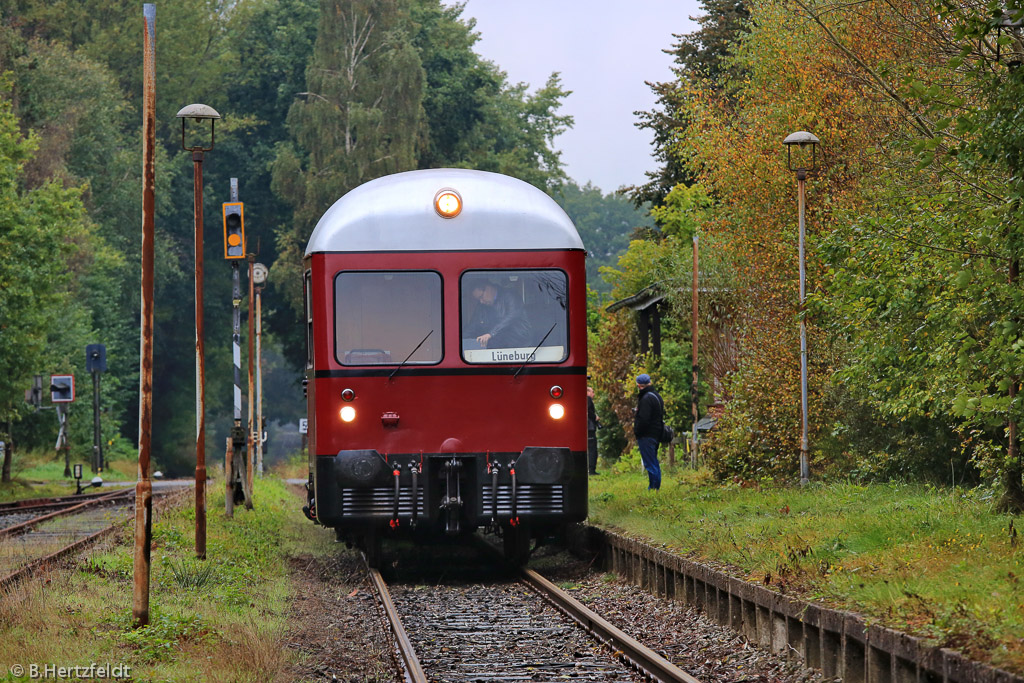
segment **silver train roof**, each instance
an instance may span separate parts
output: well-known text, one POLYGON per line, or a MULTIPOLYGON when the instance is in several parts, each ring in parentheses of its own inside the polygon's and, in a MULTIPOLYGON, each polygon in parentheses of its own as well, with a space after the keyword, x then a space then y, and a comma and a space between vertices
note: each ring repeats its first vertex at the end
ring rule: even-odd
POLYGON ((584 249, 583 244, 571 220, 552 198, 528 183, 501 174, 463 169, 430 169, 400 173, 375 179, 352 190, 332 205, 319 220, 309 240, 305 253, 368 251, 437 251, 471 250, 584 249), (436 213, 433 203, 438 190, 455 189, 463 199, 463 210, 454 218, 443 218, 436 213))

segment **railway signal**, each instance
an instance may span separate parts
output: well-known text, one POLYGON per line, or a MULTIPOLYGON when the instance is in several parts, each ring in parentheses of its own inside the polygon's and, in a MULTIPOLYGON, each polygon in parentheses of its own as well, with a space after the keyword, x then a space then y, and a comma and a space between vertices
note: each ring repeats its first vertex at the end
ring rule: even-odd
POLYGON ((73 402, 75 398, 74 383, 74 375, 51 375, 50 391, 52 403, 69 403, 73 402))
POLYGON ((25 401, 34 407, 36 411, 42 410, 43 390, 43 379, 42 375, 34 375, 32 387, 25 392, 25 401))
POLYGON ((245 257, 244 216, 244 202, 231 202, 222 204, 224 240, 224 259, 241 259, 245 257))
POLYGON ((232 349, 234 372, 233 419, 230 441, 225 464, 226 481, 225 512, 232 517, 235 503, 245 503, 247 510, 252 508, 251 486, 246 465, 247 443, 246 428, 242 426, 241 409, 242 392, 241 387, 240 308, 242 296, 240 278, 240 260, 245 257, 244 226, 244 203, 238 200, 238 178, 231 178, 229 189, 230 202, 223 204, 225 258, 232 260, 232 349), (236 244, 232 245, 233 238, 237 238, 236 244))
POLYGON ((104 464, 103 460, 101 426, 100 421, 100 374, 106 371, 106 350, 104 344, 91 344, 86 346, 86 369, 92 374, 93 382, 94 441, 92 468, 93 473, 102 472, 104 464))

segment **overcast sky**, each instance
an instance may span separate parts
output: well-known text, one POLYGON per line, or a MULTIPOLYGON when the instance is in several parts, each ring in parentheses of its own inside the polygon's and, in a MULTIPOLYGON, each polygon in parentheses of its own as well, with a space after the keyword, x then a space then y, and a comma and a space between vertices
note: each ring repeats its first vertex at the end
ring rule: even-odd
POLYGON ((673 34, 689 33, 697 27, 690 17, 701 14, 696 0, 467 0, 463 18, 475 17, 480 38, 474 49, 506 71, 511 82, 528 82, 532 91, 542 86, 553 71, 560 72, 564 89, 572 91, 559 112, 574 116, 574 127, 555 140, 568 175, 583 186, 588 180, 606 192, 645 181, 644 172, 656 168, 651 155, 651 133, 637 129, 635 111, 652 109, 656 99, 645 81, 659 82, 671 79, 671 57, 662 52, 674 43, 673 34))

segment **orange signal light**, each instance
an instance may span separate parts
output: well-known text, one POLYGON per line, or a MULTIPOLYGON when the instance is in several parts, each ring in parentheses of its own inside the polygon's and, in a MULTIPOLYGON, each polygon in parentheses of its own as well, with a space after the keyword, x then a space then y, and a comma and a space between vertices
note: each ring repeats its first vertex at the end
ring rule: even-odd
POLYGON ((241 259, 245 257, 244 221, 244 202, 232 202, 222 204, 224 239, 224 259, 241 259))
POLYGON ((462 207, 462 200, 460 195, 454 189, 446 188, 441 190, 435 195, 434 202, 434 206, 437 213, 444 218, 453 218, 461 213, 462 207))

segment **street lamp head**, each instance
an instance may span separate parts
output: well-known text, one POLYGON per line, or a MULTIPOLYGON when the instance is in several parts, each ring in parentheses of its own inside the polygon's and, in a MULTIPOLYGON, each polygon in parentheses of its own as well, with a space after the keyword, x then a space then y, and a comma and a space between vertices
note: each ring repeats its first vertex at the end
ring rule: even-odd
POLYGON ((997 28, 1002 28, 1019 31, 1024 23, 1024 18, 1022 18, 1020 10, 1019 10, 1014 13, 1004 12, 996 21, 997 28))
POLYGON ((806 131, 798 131, 787 136, 783 142, 787 149, 787 161, 789 170, 794 171, 805 171, 814 170, 816 166, 816 150, 820 142, 816 136, 806 131), (811 162, 809 168, 801 164, 796 168, 793 167, 792 160, 792 150, 793 146, 799 146, 801 152, 811 147, 811 162))
MULTIPOLYGON (((1018 9, 1011 12, 1006 10, 997 18, 993 20, 993 24, 996 29, 996 61, 1001 62, 1001 55, 1002 33, 1004 30, 1010 35, 1012 40, 1019 46, 1021 38, 1022 25, 1024 27, 1024 12, 1018 9)), ((1014 58, 1007 62, 1008 69, 1014 70, 1019 67, 1021 63, 1019 53, 1014 58)))
POLYGON ((186 151, 208 151, 212 150, 214 143, 214 126, 215 120, 222 118, 217 111, 208 105, 196 103, 183 107, 176 115, 182 122, 182 148, 186 151), (192 119, 198 122, 204 120, 210 120, 211 128, 211 138, 209 147, 197 146, 191 147, 185 146, 185 128, 187 119, 192 119))
POLYGON ((200 103, 195 103, 183 107, 176 115, 177 118, 211 119, 217 119, 221 118, 218 112, 211 107, 200 103))

